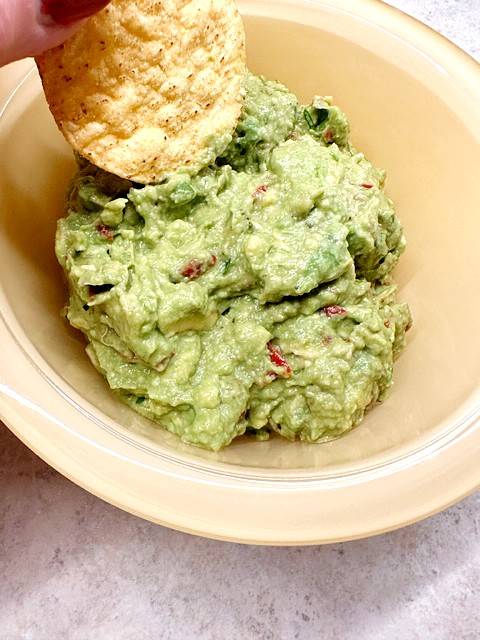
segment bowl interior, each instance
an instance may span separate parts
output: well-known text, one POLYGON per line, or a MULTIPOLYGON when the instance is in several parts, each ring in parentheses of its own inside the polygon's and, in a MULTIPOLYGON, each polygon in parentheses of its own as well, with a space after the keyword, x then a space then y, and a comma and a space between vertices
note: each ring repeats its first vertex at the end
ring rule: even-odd
POLYGON ((404 456, 440 437, 462 418, 480 380, 479 301, 475 295, 480 277, 478 256, 480 184, 480 121, 474 110, 473 99, 446 69, 404 40, 362 16, 334 10, 327 4, 296 3, 296 11, 280 3, 275 12, 267 2, 244 4, 250 69, 283 82, 305 102, 315 94, 331 95, 350 117, 354 145, 376 164, 387 169, 387 188, 406 230, 408 248, 396 271, 401 299, 409 302, 414 318, 406 350, 396 363, 393 387, 388 401, 372 410, 360 427, 341 439, 321 445, 294 444, 275 438, 263 444, 240 439, 217 455, 181 444, 177 439, 129 410, 115 399, 86 357, 82 337, 66 325, 59 312, 66 300, 66 290, 53 251, 56 220, 61 215, 66 188, 74 168, 73 155, 56 128, 45 103, 36 71, 30 74, 0 118, 0 282, 6 306, 4 310, 12 331, 38 367, 76 402, 84 397, 86 409, 135 443, 191 461, 225 468, 265 470, 272 474, 308 473, 330 475, 371 467, 404 456))

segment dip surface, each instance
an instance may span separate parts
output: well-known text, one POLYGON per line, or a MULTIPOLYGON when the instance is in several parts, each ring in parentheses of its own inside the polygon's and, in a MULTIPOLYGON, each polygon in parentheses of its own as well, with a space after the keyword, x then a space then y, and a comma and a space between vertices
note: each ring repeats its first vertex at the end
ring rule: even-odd
POLYGON ((402 227, 384 190, 384 172, 375 168, 349 144, 349 125, 343 113, 328 99, 317 97, 305 107, 282 85, 249 74, 243 112, 236 131, 223 156, 196 174, 180 168, 158 184, 143 186, 115 177, 81 160, 69 194, 66 216, 58 222, 56 254, 67 276, 71 296, 65 312, 70 322, 87 336, 87 354, 115 392, 136 411, 151 418, 186 442, 218 451, 246 431, 262 439, 275 432, 286 438, 316 442, 336 437, 359 423, 368 407, 383 398, 392 381, 393 361, 405 344, 405 332, 412 320, 406 304, 396 302, 396 286, 390 274, 405 246, 402 227))

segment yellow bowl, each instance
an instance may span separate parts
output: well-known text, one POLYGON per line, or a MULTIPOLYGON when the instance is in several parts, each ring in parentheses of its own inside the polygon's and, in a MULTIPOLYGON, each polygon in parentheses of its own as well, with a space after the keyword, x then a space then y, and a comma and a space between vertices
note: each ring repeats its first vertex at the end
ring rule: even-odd
POLYGON ((9 88, 19 84, 0 115, 0 341, 0 414, 13 431, 43 458, 81 486, 124 509, 175 528, 222 539, 269 544, 321 543, 369 535, 410 523, 443 508, 475 489, 480 481, 479 456, 480 303, 476 296, 480 280, 479 244, 480 232, 480 68, 474 61, 436 33, 386 5, 374 0, 347 3, 341 0, 240 0, 247 31, 249 66, 255 72, 281 80, 304 101, 316 93, 332 95, 350 117, 354 144, 388 173, 387 187, 405 227, 409 245, 397 271, 401 298, 409 302, 415 319, 407 349, 395 365, 395 385, 388 401, 371 412, 361 426, 343 438, 320 446, 274 440, 263 443, 238 441, 218 455, 189 447, 116 401, 85 356, 81 337, 67 327, 59 314, 66 295, 52 249, 56 220, 61 215, 65 189, 74 168, 72 155, 52 122, 36 72, 28 61, 1 70, 0 85, 4 99, 9 88))

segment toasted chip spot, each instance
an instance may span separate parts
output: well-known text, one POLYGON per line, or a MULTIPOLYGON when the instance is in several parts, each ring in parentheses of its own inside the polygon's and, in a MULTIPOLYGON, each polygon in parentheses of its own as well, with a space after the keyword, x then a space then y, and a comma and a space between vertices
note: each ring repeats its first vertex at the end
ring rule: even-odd
POLYGON ((243 23, 233 0, 113 0, 106 8, 87 21, 81 30, 63 44, 37 57, 37 62, 49 106, 60 130, 74 149, 97 166, 122 177, 146 184, 160 180, 164 174, 180 167, 207 164, 227 145, 234 130, 243 104, 245 69, 245 37, 243 23))

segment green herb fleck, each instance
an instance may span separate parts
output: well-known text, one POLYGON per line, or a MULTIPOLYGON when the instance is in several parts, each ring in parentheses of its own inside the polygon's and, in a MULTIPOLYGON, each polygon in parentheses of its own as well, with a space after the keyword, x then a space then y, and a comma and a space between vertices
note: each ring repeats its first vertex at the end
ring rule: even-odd
POLYGON ((303 115, 310 129, 311 128, 315 128, 315 124, 313 120, 312 116, 308 110, 309 109, 304 109, 303 115))
POLYGON ((187 181, 183 181, 177 185, 170 195, 170 199, 176 204, 185 204, 189 202, 195 198, 196 194, 194 189, 187 181))
POLYGON ((224 260, 222 272, 224 275, 228 274, 231 269, 232 265, 232 259, 229 257, 228 257, 224 260))
POLYGON ((318 108, 320 109, 315 109, 316 113, 316 126, 318 126, 323 123, 326 119, 328 119, 329 114, 329 110, 326 108, 318 108))
POLYGON ((329 110, 326 108, 317 108, 312 106, 310 109, 306 108, 304 110, 304 116, 309 128, 313 129, 317 128, 324 122, 328 119, 329 115, 329 110))

